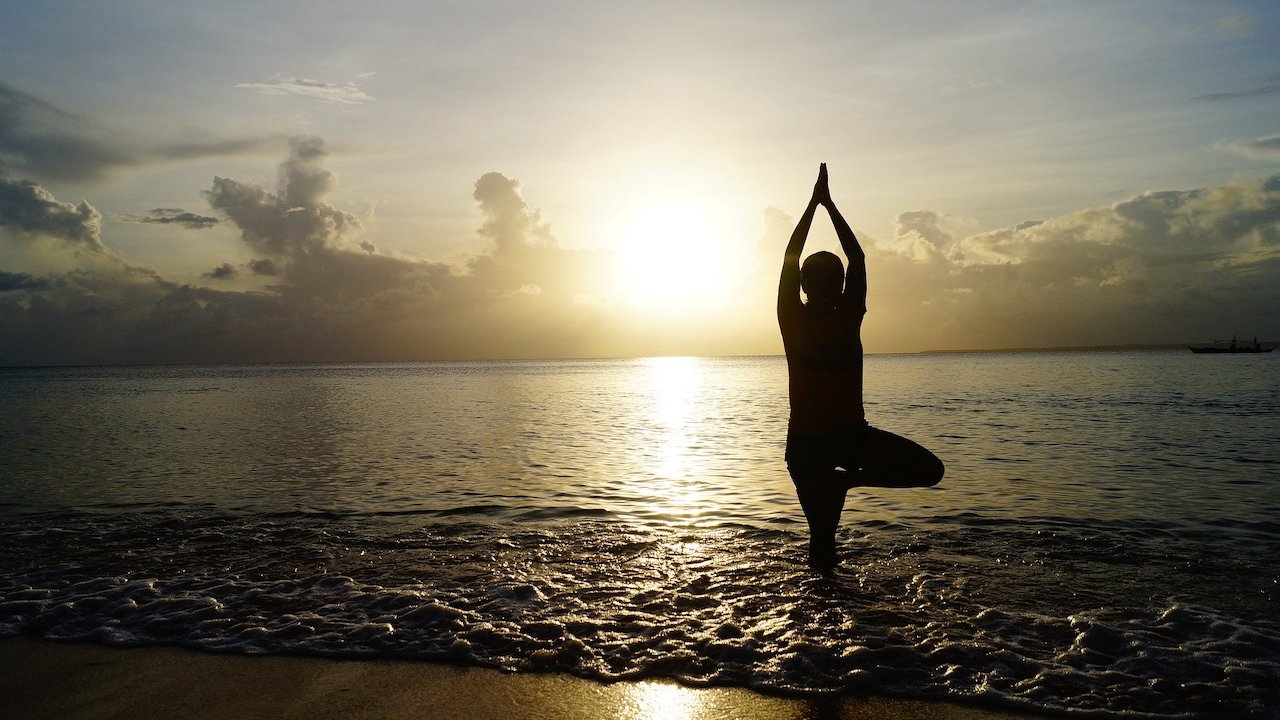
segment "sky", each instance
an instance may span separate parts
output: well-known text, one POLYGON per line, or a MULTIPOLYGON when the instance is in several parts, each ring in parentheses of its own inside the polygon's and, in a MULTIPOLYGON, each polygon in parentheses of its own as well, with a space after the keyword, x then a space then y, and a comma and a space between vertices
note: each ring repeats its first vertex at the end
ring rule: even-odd
MULTIPOLYGON (((783 247, 809 196, 819 162, 829 163, 832 195, 867 251, 869 294, 863 337, 867 352, 1184 342, 1280 337, 1280 9, 1272 2, 593 2, 8 3, 0 7, 0 365, 166 362, 295 362, 779 353, 774 301, 783 247)), ((820 212, 806 251, 839 249, 820 212)))

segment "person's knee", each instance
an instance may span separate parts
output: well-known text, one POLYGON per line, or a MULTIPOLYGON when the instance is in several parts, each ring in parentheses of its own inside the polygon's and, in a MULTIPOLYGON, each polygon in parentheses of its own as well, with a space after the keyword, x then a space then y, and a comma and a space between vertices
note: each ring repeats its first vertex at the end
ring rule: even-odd
POLYGON ((945 467, 941 460, 930 453, 929 461, 925 465, 922 475, 922 487, 931 487, 937 485, 942 479, 945 473, 945 467))

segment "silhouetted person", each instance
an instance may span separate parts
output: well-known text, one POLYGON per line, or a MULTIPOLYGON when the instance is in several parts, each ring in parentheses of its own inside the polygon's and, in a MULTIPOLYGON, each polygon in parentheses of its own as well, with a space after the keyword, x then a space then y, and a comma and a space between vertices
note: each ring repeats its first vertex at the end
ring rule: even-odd
POLYGON ((930 451, 905 438, 870 426, 865 419, 862 394, 863 356, 860 329, 866 310, 865 256, 855 236, 830 197, 826 167, 823 163, 810 202, 795 228, 785 253, 778 292, 777 312, 788 364, 790 408, 786 461, 810 529, 809 562, 814 568, 827 573, 836 565, 835 534, 848 489, 855 487, 925 487, 937 484, 945 474, 943 464, 930 451), (849 263, 847 272, 836 254, 818 251, 806 259, 801 269, 800 257, 817 207, 826 208, 849 263), (800 300, 802 287, 808 302, 800 300))

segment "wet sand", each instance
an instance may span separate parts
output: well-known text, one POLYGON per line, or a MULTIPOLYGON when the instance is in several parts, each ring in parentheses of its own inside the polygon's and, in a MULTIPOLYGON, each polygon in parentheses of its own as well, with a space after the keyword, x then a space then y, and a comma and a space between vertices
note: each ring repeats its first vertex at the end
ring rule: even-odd
POLYGON ((644 720, 650 718, 739 718, 743 720, 908 720, 1023 720, 1034 716, 982 710, 953 704, 874 697, 836 697, 787 698, 764 695, 742 688, 690 688, 669 681, 651 680, 603 684, 562 674, 512 674, 482 668, 397 660, 338 660, 296 657, 220 655, 174 648, 116 648, 13 638, 0 640, 0 718, 63 718, 305 718, 309 720, 372 718, 498 718, 512 720, 539 718, 644 720))

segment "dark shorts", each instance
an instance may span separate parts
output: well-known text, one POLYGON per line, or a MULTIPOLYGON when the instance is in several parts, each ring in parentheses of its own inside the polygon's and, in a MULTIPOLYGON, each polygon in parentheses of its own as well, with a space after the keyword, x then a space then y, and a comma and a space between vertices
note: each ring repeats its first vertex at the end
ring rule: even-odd
POLYGON ((844 477, 850 484, 865 487, 927 487, 937 484, 946 472, 943 464, 933 453, 911 440, 872 426, 863 421, 820 433, 805 433, 789 432, 785 456, 789 472, 798 489, 802 483, 829 479, 836 473, 844 477))
POLYGON ((812 471, 816 470, 829 471, 838 467, 851 472, 860 468, 864 448, 868 437, 875 433, 882 432, 871 426, 865 420, 820 433, 804 433, 788 431, 785 458, 789 470, 812 471))

